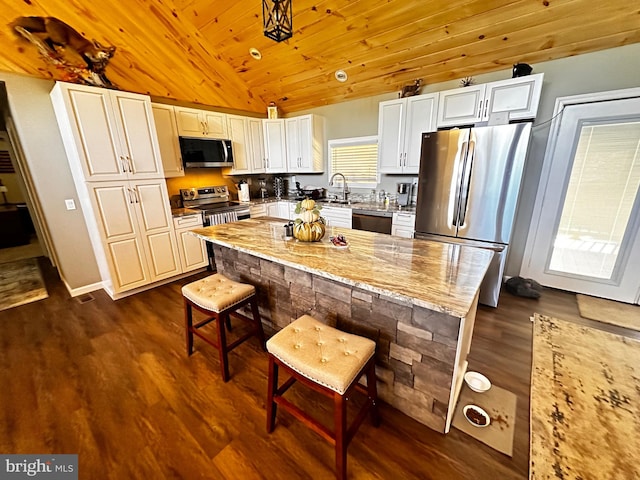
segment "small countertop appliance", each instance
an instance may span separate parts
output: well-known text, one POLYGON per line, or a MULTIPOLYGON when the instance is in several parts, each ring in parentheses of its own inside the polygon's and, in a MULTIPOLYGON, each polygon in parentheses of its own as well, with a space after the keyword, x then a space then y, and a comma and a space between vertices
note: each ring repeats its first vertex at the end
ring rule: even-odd
POLYGON ((397 201, 398 205, 403 206, 407 206, 411 204, 411 199, 412 183, 398 183, 397 190, 397 201))

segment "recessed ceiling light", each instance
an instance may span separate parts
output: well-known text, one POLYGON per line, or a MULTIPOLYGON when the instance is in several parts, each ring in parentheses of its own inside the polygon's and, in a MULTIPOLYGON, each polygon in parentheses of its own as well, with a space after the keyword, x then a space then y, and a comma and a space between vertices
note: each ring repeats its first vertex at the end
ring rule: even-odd
POLYGON ((335 78, 340 82, 345 82, 348 78, 347 73, 343 70, 337 70, 335 73, 335 78))
POLYGON ((252 47, 252 48, 249 49, 249 52, 252 57, 257 60, 259 60, 263 57, 262 56, 261 52, 257 49, 252 47))

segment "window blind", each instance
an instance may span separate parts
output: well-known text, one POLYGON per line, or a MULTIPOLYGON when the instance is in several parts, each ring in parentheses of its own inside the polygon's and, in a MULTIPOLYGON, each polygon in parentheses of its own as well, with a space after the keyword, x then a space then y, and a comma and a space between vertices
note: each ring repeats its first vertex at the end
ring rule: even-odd
POLYGON ((377 136, 371 136, 334 140, 329 140, 329 162, 330 174, 341 173, 345 176, 349 185, 356 187, 375 187, 378 182, 377 160, 378 154, 377 136))

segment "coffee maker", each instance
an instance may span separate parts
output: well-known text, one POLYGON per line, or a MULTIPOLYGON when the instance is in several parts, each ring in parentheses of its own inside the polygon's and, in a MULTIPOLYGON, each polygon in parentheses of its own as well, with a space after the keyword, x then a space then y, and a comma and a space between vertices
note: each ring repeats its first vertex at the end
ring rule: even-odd
POLYGON ((411 200, 411 196, 412 184, 410 183, 398 183, 397 188, 397 202, 399 206, 406 206, 410 205, 411 200))

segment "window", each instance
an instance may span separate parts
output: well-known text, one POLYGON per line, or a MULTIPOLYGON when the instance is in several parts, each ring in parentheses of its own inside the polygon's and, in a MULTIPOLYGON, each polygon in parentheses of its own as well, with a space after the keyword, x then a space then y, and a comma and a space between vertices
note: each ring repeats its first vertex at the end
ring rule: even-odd
POLYGON ((345 176, 349 186, 355 188, 374 188, 378 185, 379 177, 377 167, 378 143, 378 136, 361 137, 329 140, 328 144, 329 150, 329 175, 336 173, 341 173, 345 176))

